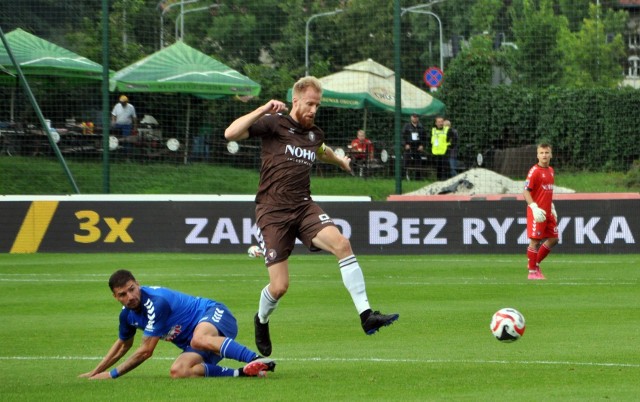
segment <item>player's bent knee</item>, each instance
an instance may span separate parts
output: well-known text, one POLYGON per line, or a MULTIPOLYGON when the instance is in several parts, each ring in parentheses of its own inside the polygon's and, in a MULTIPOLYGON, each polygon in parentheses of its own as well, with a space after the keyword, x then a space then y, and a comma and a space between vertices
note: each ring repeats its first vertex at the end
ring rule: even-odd
POLYGON ((341 235, 335 245, 335 253, 333 254, 340 255, 348 255, 353 254, 353 253, 350 242, 346 237, 341 235))
POLYGON ((171 378, 186 378, 191 376, 191 372, 190 368, 182 364, 175 364, 171 366, 170 373, 171 378))
POLYGON ((206 336, 197 335, 192 338, 190 345, 193 349, 212 351, 218 354, 219 349, 216 344, 211 342, 211 338, 206 336))
POLYGON ((286 294, 288 289, 288 283, 285 283, 281 284, 271 284, 269 291, 274 298, 278 300, 286 294))

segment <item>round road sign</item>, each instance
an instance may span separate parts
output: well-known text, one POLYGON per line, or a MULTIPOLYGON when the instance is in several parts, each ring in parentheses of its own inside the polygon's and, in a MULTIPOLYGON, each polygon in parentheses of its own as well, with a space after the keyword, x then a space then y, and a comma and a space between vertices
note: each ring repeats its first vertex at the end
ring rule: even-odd
POLYGON ((443 77, 443 72, 440 68, 436 67, 430 67, 425 71, 424 76, 424 80, 425 84, 431 87, 438 87, 441 85, 443 77))

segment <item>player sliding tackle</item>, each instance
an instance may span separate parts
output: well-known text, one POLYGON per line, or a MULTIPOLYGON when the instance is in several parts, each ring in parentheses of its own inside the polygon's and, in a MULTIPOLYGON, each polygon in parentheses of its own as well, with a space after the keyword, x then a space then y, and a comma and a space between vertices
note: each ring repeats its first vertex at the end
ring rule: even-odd
POLYGON ((234 340, 238 332, 236 320, 224 304, 208 299, 188 295, 165 288, 140 286, 130 271, 120 270, 110 276, 109 284, 114 296, 123 306, 119 318, 119 337, 99 364, 91 371, 79 376, 91 379, 115 379, 134 369, 151 357, 160 339, 172 342, 184 352, 171 365, 170 373, 173 378, 196 377, 219 377, 266 376, 266 371, 274 371, 275 363, 270 359, 264 358, 234 340), (143 331, 143 338, 141 344, 130 357, 119 365, 114 366, 132 347, 137 327, 143 331), (242 369, 233 369, 219 366, 218 362, 224 358, 228 358, 247 363, 242 369))
POLYGON ((325 133, 314 124, 322 96, 321 82, 314 77, 304 77, 294 85, 292 110, 288 115, 281 115, 288 109, 282 101, 274 100, 235 120, 225 131, 225 138, 230 141, 237 141, 249 138, 262 138, 260 182, 256 197, 256 218, 259 242, 265 253, 265 261, 269 274, 269 284, 262 289, 257 313, 254 318, 256 344, 260 353, 268 357, 272 351, 268 322, 271 315, 289 288, 289 274, 288 259, 294 248, 296 237, 311 251, 323 250, 332 253, 337 259, 344 284, 351 296, 366 334, 370 335, 399 318, 398 314, 387 315, 371 309, 366 293, 363 273, 347 238, 343 236, 329 216, 312 200, 310 192, 310 174, 315 159, 336 165, 350 173, 350 158, 337 156, 332 149, 324 144, 325 133))

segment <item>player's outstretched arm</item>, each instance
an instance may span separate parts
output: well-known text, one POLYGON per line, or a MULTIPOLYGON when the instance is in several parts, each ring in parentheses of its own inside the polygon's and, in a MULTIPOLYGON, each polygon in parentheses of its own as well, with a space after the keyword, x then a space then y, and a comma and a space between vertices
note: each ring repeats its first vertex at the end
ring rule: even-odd
POLYGON ((108 372, 104 371, 93 376, 89 379, 115 379, 134 369, 151 357, 156 346, 160 338, 158 337, 150 337, 144 336, 142 342, 142 343, 130 357, 122 363, 108 372))
POLYGON ((80 378, 90 378, 97 374, 102 372, 116 363, 128 352, 131 347, 133 343, 134 338, 132 337, 131 339, 124 341, 118 338, 102 360, 92 371, 85 373, 79 375, 80 378))
POLYGON ((249 131, 250 126, 263 116, 266 114, 273 114, 288 110, 285 103, 277 100, 270 100, 269 102, 249 113, 240 117, 230 124, 225 131, 225 138, 229 141, 237 141, 245 139, 249 137, 249 131))
POLYGON ((317 158, 321 161, 327 163, 333 164, 339 167, 343 170, 347 172, 351 172, 351 168, 350 164, 351 160, 347 155, 341 157, 335 154, 335 152, 328 146, 324 145, 323 152, 317 152, 317 158))

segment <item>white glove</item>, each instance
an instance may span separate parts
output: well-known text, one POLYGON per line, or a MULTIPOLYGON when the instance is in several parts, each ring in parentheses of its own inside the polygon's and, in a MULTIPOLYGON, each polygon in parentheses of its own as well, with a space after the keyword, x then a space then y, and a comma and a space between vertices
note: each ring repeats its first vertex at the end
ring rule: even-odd
POLYGON ((544 222, 546 219, 546 213, 543 209, 539 208, 537 204, 536 203, 532 203, 527 206, 532 210, 534 220, 539 223, 544 222))
POLYGON ((552 203, 551 207, 551 211, 554 218, 556 222, 558 222, 556 209, 555 208, 554 204, 552 203))

